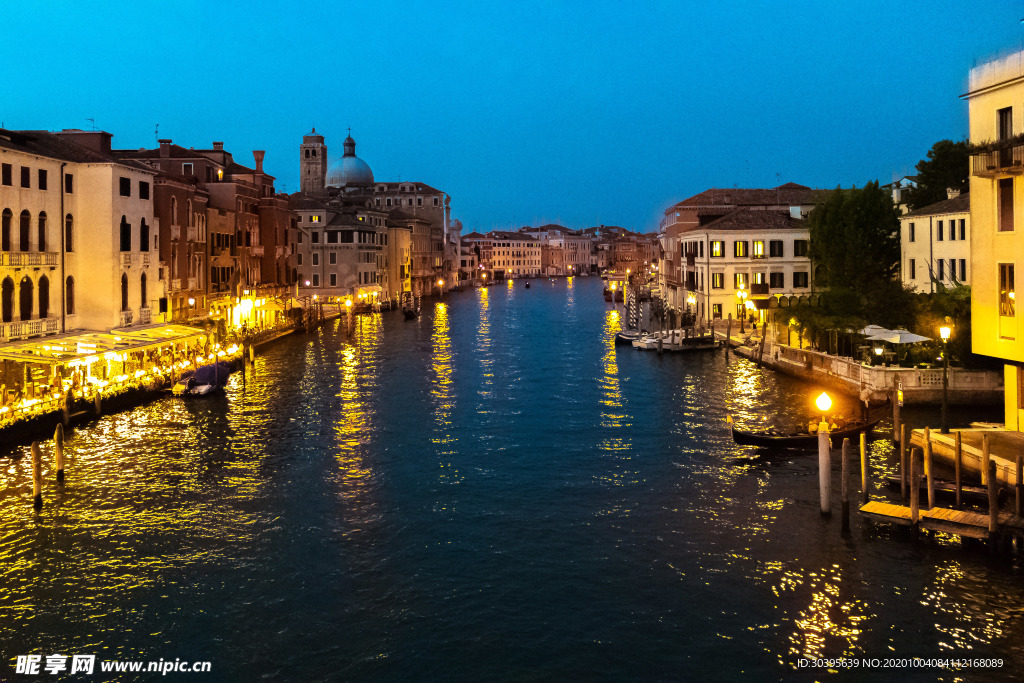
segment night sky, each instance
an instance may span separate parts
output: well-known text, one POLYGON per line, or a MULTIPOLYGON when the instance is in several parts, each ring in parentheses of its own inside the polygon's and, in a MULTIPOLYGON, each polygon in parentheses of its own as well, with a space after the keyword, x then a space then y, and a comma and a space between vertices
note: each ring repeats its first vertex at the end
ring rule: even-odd
POLYGON ((266 149, 265 167, 289 193, 298 189, 298 145, 312 126, 326 136, 332 162, 340 157, 348 126, 377 180, 417 180, 446 191, 467 232, 557 222, 576 229, 601 224, 653 231, 666 206, 709 187, 770 187, 790 181, 824 188, 909 175, 934 141, 967 134, 965 92, 968 70, 977 63, 1024 47, 1024 2, 638 2, 372 2, 174 3, 3 2, 1 122, 10 129, 98 128, 112 132, 116 148, 154 147, 158 136, 190 148, 222 140, 240 164, 253 165, 251 149, 266 149))

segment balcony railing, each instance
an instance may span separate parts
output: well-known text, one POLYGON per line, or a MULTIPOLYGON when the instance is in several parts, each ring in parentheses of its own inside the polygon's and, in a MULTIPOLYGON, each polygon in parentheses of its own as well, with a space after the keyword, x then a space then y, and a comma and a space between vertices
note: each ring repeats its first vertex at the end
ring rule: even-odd
POLYGON ((198 231, 196 226, 189 226, 187 229, 187 241, 192 242, 197 241, 198 231))
POLYGON ((7 266, 21 267, 30 266, 57 266, 59 258, 59 253, 55 252, 4 252, 0 254, 0 264, 7 266))
POLYGON ((128 310, 129 311, 122 311, 120 314, 120 327, 128 326, 133 324, 134 320, 134 315, 132 311, 128 310))
POLYGON ((130 268, 132 264, 133 257, 133 253, 122 253, 120 256, 120 262, 122 267, 130 268))
POLYGON ((172 241, 180 240, 181 234, 181 226, 177 225, 171 225, 170 228, 170 237, 172 241))
POLYGON ((769 287, 768 283, 750 283, 749 294, 750 298, 768 298, 769 294, 769 287))
POLYGON ((198 289, 198 277, 189 277, 187 280, 188 290, 194 290, 198 289))
POLYGON ((253 256, 260 257, 264 256, 264 245, 259 245, 250 247, 250 252, 253 256))
POLYGON ((1016 174, 1024 173, 1024 145, 1020 144, 990 151, 977 153, 972 156, 972 174, 981 177, 995 177, 999 175, 1016 174))
POLYGON ((181 285, 182 281, 179 277, 171 280, 171 291, 177 291, 181 290, 181 285))
POLYGON ((147 324, 151 322, 151 309, 147 307, 145 308, 141 308, 139 312, 139 324, 147 324))
POLYGON ((10 340, 46 334, 56 334, 59 330, 59 318, 51 318, 23 321, 18 321, 0 324, 0 339, 6 340, 10 340))
POLYGON ((142 254, 142 267, 146 267, 150 265, 150 253, 146 252, 142 254))

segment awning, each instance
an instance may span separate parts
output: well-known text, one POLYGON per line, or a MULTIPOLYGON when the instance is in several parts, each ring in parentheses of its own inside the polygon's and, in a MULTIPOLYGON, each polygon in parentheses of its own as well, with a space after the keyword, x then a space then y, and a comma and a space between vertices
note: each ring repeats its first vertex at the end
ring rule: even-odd
POLYGON ((83 362, 90 357, 113 353, 119 354, 151 350, 173 343, 186 343, 205 339, 207 333, 202 329, 188 326, 159 324, 106 333, 85 331, 7 343, 0 347, 0 359, 14 362, 59 365, 83 362))
POLYGON ((361 294, 368 294, 375 293, 379 294, 383 292, 383 288, 379 285, 376 284, 372 285, 366 285, 358 287, 356 292, 357 296, 361 294))

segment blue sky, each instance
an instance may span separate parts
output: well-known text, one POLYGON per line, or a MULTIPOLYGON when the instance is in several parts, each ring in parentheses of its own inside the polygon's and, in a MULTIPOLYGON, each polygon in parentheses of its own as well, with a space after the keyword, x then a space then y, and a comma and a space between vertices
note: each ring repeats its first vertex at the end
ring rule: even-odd
POLYGON ((967 135, 966 103, 959 99, 973 64, 1024 47, 1024 2, 556 2, 258 2, 5 2, 0 120, 8 128, 54 130, 95 126, 113 133, 117 148, 153 147, 158 134, 186 147, 222 141, 240 163, 252 165, 251 149, 266 149, 265 168, 290 192, 298 189, 298 144, 313 125, 326 136, 332 160, 339 157, 348 126, 377 180, 418 180, 451 194, 454 217, 477 231, 556 222, 578 228, 604 223, 651 231, 670 204, 710 187, 771 187, 787 180, 823 188, 908 175, 936 140, 967 135))

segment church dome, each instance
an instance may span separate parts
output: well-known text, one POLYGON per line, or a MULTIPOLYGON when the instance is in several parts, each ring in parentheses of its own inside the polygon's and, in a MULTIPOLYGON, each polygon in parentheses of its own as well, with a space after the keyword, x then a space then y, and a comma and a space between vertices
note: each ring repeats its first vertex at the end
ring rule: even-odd
POLYGON ((337 187, 372 185, 375 181, 369 165, 355 155, 355 142, 350 135, 344 142, 344 154, 341 160, 333 165, 328 175, 327 185, 337 187))

